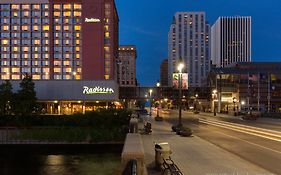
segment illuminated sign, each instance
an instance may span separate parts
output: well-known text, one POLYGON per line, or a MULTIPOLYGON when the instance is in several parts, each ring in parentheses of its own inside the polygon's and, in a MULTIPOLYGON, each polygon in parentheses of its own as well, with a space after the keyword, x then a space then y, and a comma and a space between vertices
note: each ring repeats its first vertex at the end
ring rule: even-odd
POLYGON ((93 87, 83 86, 83 94, 89 95, 94 94, 113 94, 114 92, 115 91, 111 88, 107 87, 103 87, 97 86, 93 87))
POLYGON ((85 18, 85 22, 90 23, 94 23, 101 22, 100 19, 94 18, 85 18))
MULTIPOLYGON (((182 82, 182 89, 188 89, 188 74, 186 73, 182 73, 181 76, 182 80, 181 78, 182 82)), ((179 88, 179 73, 173 73, 173 87, 175 88, 179 88)))

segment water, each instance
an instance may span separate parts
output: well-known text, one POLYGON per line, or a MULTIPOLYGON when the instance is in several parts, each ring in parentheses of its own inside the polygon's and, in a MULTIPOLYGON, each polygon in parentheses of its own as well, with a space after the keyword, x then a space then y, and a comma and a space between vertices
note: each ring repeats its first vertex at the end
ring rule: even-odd
POLYGON ((0 158, 0 175, 116 175, 121 174, 121 165, 120 154, 95 154, 57 155, 18 155, 6 154, 4 157, 3 154, 0 158))

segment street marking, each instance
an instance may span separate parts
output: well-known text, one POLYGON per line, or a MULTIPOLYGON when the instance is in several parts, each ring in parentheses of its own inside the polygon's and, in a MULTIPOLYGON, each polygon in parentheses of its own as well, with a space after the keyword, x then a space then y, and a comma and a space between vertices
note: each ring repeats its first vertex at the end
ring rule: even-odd
POLYGON ((246 140, 241 139, 237 137, 233 136, 223 133, 217 132, 220 134, 225 135, 229 137, 235 138, 235 139, 243 141, 249 144, 256 145, 254 146, 260 147, 264 149, 266 149, 270 151, 275 152, 279 154, 281 154, 281 152, 273 149, 262 146, 255 143, 250 142, 246 140))
POLYGON ((252 135, 253 135, 264 138, 271 140, 278 141, 276 142, 281 142, 281 139, 278 139, 267 136, 262 135, 251 132, 249 132, 242 129, 244 128, 238 127, 233 126, 220 123, 210 122, 206 120, 207 121, 205 121, 201 119, 200 121, 199 119, 199 122, 212 125, 219 127, 228 129, 240 132, 245 133, 252 135))
POLYGON ((207 122, 214 123, 227 126, 234 128, 239 129, 246 131, 254 132, 255 133, 262 134, 274 137, 279 138, 281 139, 281 133, 277 132, 279 134, 267 133, 269 132, 260 131, 258 130, 263 130, 261 127, 261 129, 256 127, 255 126, 253 131, 253 129, 249 129, 249 128, 233 124, 233 123, 228 122, 224 122, 212 120, 204 120, 207 122))

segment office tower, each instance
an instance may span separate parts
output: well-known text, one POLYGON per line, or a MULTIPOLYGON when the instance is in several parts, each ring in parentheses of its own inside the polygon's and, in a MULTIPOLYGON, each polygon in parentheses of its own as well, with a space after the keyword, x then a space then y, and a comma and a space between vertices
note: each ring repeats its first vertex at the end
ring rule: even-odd
POLYGON ((251 62, 251 17, 246 17, 236 16, 234 17, 219 17, 211 29, 211 56, 212 64, 216 65, 216 67, 224 67, 232 63, 241 62, 251 62))
POLYGON ((205 12, 177 12, 174 17, 173 23, 171 24, 170 29, 168 36, 168 47, 169 55, 168 59, 169 73, 169 86, 172 86, 173 80, 173 74, 178 73, 177 66, 179 62, 183 62, 185 66, 183 72, 188 74, 188 83, 189 87, 197 87, 204 86, 206 82, 206 78, 210 68, 209 38, 210 28, 208 24, 205 19, 205 12))
POLYGON ((119 56, 117 62, 117 79, 120 87, 121 86, 125 86, 127 87, 132 86, 136 86, 136 60, 137 56, 136 47, 132 45, 124 45, 119 47, 119 56))

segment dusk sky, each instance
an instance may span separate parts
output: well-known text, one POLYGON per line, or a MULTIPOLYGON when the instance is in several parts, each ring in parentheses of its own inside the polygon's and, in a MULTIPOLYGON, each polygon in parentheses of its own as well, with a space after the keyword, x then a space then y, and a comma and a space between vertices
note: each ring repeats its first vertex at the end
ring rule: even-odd
POLYGON ((174 14, 179 11, 183 12, 188 11, 205 11, 207 21, 212 25, 219 16, 252 16, 252 61, 281 61, 281 0, 116 0, 117 8, 120 20, 119 29, 119 41, 120 45, 136 45, 138 57, 137 58, 137 79, 141 86, 148 86, 155 85, 160 78, 160 65, 163 60, 168 57, 168 38, 167 38, 170 25, 172 21, 174 14))

